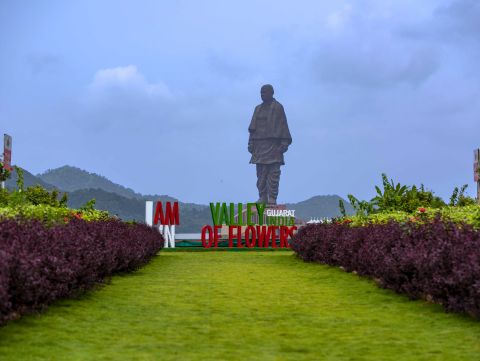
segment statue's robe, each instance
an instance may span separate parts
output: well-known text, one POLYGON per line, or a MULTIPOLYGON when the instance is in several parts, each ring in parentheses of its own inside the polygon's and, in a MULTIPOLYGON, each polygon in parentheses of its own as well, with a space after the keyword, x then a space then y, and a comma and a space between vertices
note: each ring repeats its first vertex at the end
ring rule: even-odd
POLYGON ((256 164, 271 164, 275 163, 284 164, 284 158, 282 149, 291 144, 292 140, 283 106, 274 99, 269 103, 263 103, 256 106, 254 112, 249 128, 249 142, 252 146, 252 156, 249 163, 256 164))

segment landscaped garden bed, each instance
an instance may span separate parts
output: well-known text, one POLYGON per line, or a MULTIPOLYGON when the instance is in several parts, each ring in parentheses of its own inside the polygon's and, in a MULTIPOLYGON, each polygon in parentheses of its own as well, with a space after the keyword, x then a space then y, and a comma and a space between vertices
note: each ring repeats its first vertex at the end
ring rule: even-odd
POLYGON ((421 224, 390 222, 386 224, 370 224, 362 227, 358 227, 342 224, 317 224, 304 227, 292 238, 292 248, 302 260, 317 262, 341 267, 345 270, 372 277, 380 286, 404 293, 413 299, 421 298, 441 304, 449 311, 464 312, 480 319, 480 233, 465 223, 462 227, 450 222, 444 222, 438 219, 430 223, 421 224))
POLYGON ((476 205, 473 199, 464 196, 465 187, 455 189, 448 205, 423 188, 400 186, 388 181, 384 174, 383 179, 383 191, 376 187, 377 196, 369 202, 360 201, 349 194, 349 198, 357 213, 353 216, 345 215, 329 223, 309 225, 300 229, 291 242, 292 248, 300 258, 306 261, 318 262, 339 267, 349 272, 372 277, 381 287, 388 288, 407 295, 412 299, 422 299, 441 304, 448 311, 467 313, 476 318, 480 318, 480 206, 476 205))
POLYGON ((94 201, 88 203, 82 209, 74 210, 66 207, 66 195, 59 199, 59 195, 54 191, 50 192, 40 187, 23 188, 20 175, 19 188, 13 191, 0 190, 0 324, 31 311, 40 310, 57 299, 78 294, 103 282, 114 273, 132 271, 145 264, 163 247, 163 238, 157 230, 142 224, 127 223, 111 217, 105 212, 93 209, 94 201))

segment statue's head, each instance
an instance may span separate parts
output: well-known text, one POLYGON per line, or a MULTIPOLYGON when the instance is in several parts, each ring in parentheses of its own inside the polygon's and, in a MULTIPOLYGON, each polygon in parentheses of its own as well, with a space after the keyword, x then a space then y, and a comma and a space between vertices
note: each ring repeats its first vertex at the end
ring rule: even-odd
POLYGON ((274 92, 273 86, 269 84, 268 84, 261 86, 261 98, 263 102, 268 102, 272 101, 274 92))

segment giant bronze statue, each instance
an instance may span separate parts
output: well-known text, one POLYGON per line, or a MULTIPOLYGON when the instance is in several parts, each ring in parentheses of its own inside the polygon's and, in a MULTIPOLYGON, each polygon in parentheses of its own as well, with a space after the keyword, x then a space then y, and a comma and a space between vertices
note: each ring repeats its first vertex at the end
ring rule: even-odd
POLYGON ((284 109, 282 105, 273 98, 274 91, 272 85, 268 84, 261 87, 261 94, 262 104, 256 106, 253 115, 249 128, 249 134, 248 150, 252 155, 250 161, 251 164, 256 164, 257 180, 257 186, 259 194, 259 198, 258 203, 265 203, 275 206, 278 194, 280 175, 280 166, 284 164, 284 155, 292 141, 284 109))

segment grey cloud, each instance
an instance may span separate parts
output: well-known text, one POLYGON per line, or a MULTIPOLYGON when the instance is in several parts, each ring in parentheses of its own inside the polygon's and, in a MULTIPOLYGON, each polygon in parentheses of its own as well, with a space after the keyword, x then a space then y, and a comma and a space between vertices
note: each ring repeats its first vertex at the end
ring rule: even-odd
POLYGON ((81 102, 80 107, 83 111, 77 116, 82 119, 81 126, 91 132, 118 131, 136 131, 143 127, 152 127, 159 124, 165 125, 169 123, 170 115, 175 101, 174 96, 168 87, 163 82, 148 82, 134 65, 98 70, 93 80, 87 88, 87 92, 81 102))
POLYGON ((30 67, 33 74, 38 74, 48 72, 53 72, 57 70, 60 65, 61 67, 62 61, 60 57, 52 54, 31 54, 26 57, 27 62, 30 67))
POLYGON ((353 42, 349 46, 341 47, 334 46, 321 51, 314 65, 318 79, 321 83, 340 84, 371 88, 381 88, 394 86, 398 84, 405 83, 417 86, 429 78, 437 69, 439 65, 436 52, 433 48, 421 47, 414 49, 392 45, 386 47, 381 42, 366 50, 359 46, 352 46, 353 42))
POLYGON ((450 45, 463 46, 465 42, 472 40, 476 42, 480 41, 480 2, 477 0, 456 0, 446 5, 438 6, 433 12, 431 18, 425 22, 413 24, 405 24, 393 30, 395 33, 404 38, 417 41, 423 41, 445 43, 449 43, 450 45))
MULTIPOLYGON (((412 23, 413 19, 407 19, 392 21, 392 17, 380 7, 375 11, 357 7, 349 7, 348 18, 335 27, 332 34, 327 32, 319 37, 316 46, 318 50, 312 61, 314 75, 321 84, 342 85, 381 90, 405 84, 416 87, 424 83, 439 70, 441 50, 437 43, 426 42, 415 39, 415 32, 422 33, 423 29, 417 25, 422 20, 416 20, 415 25, 405 25, 412 23)), ((385 10, 394 11, 394 6, 385 6, 385 10)))
POLYGON ((229 59, 225 56, 221 56, 217 54, 211 54, 207 59, 207 63, 211 71, 220 75, 223 77, 231 79, 242 79, 246 76, 251 73, 251 69, 247 66, 234 61, 233 59, 229 59))
POLYGON ((427 80, 432 75, 433 75, 439 66, 438 56, 435 50, 431 48, 421 48, 414 51, 411 55, 407 63, 396 70, 395 79, 400 82, 406 82, 414 85, 418 85, 427 80))
MULTIPOLYGON (((3 117, 15 119, 17 139, 29 139, 23 160, 38 168, 38 158, 46 167, 67 162, 122 175, 117 181, 128 184, 129 175, 138 173, 135 189, 144 192, 166 192, 186 200, 203 202, 234 196, 239 201, 255 196, 254 167, 248 165, 247 128, 254 107, 259 101, 259 86, 265 82, 274 84, 278 101, 284 104, 294 140, 283 175, 281 196, 299 200, 309 194, 350 192, 364 198, 371 198, 372 187, 381 172, 409 184, 422 182, 443 194, 471 174, 471 148, 476 147, 475 132, 479 111, 477 104, 480 83, 470 73, 479 73, 472 51, 478 37, 478 6, 472 1, 441 1, 415 2, 375 1, 354 2, 346 17, 338 17, 343 5, 337 1, 290 4, 288 8, 271 3, 253 14, 248 10, 231 25, 231 10, 222 17, 217 4, 192 2, 187 20, 173 12, 167 16, 178 31, 164 33, 160 40, 145 20, 145 7, 132 7, 132 27, 136 31, 120 37, 125 25, 109 22, 116 17, 105 16, 105 22, 87 24, 91 29, 74 28, 75 32, 88 30, 102 37, 102 42, 91 42, 91 38, 63 36, 49 49, 70 55, 63 60, 66 67, 79 70, 72 74, 62 72, 60 77, 37 77, 30 92, 41 96, 25 97, 24 88, 14 86, 19 81, 13 60, 36 50, 40 42, 29 48, 20 42, 13 57, 4 57, 2 89, 11 112, 3 117), (215 164, 222 164, 224 173, 245 175, 240 182, 234 176, 221 185, 208 177, 198 177, 197 187, 192 187, 191 178, 182 176, 187 169, 190 174, 200 174, 215 164), (98 69, 99 64, 126 65, 124 61, 135 61, 142 68, 124 67, 105 69, 96 76, 87 69, 98 69), (143 171, 126 173, 120 165, 125 163, 143 171), (200 10, 216 15, 211 19, 198 15, 200 10), (74 104, 66 103, 59 93, 68 94, 74 104), (32 137, 30 127, 38 131, 39 137, 32 137), (16 114, 27 111, 29 115, 19 119, 16 114), (232 150, 226 163, 224 149, 232 150), (170 162, 174 149, 177 162, 170 162), (177 175, 157 178, 167 172, 177 175), (65 152, 51 151, 62 146, 65 152), (62 112, 55 109, 61 102, 62 112), (39 152, 32 158, 32 149, 39 152)), ((32 72, 54 71, 57 64, 55 56, 36 56, 31 58, 32 72)), ((67 15, 65 20, 70 22, 90 16, 89 11, 67 15)), ((57 35, 45 16, 45 40, 57 35)), ((97 7, 107 15, 117 8, 102 4, 97 7)))
POLYGON ((478 41, 480 41, 480 2, 477 0, 456 0, 448 6, 438 8, 435 13, 436 19, 444 22, 443 30, 446 35, 453 36, 465 36, 473 38, 478 41))

